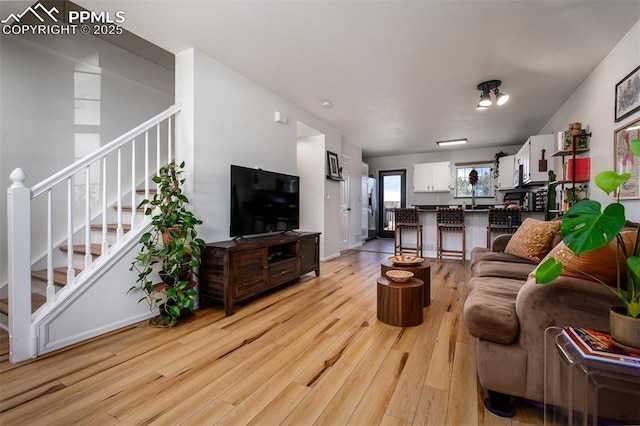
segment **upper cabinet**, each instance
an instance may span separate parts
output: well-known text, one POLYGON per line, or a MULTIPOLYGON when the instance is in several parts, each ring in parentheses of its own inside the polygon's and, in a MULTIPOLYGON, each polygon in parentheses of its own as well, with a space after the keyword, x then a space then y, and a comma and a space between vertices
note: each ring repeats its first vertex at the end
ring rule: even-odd
POLYGON ((553 151, 554 143, 554 137, 551 133, 547 135, 538 135, 529 137, 516 155, 514 176, 523 176, 519 184, 524 185, 535 183, 542 183, 548 181, 548 170, 553 169, 549 165, 547 158, 553 151))
POLYGON ((514 188, 514 173, 515 155, 508 155, 503 157, 499 159, 498 180, 497 184, 499 190, 506 190, 514 188))
POLYGON ((450 192, 450 162, 421 163, 413 164, 413 192, 450 192))

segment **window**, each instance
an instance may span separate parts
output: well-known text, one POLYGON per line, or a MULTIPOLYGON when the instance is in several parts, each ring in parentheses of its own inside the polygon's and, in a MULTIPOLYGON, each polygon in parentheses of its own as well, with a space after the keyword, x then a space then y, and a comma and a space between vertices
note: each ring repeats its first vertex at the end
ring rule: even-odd
POLYGON ((493 197, 493 189, 491 164, 479 164, 481 165, 469 166, 462 166, 456 167, 456 197, 472 197, 472 186, 469 182, 469 174, 474 169, 478 172, 478 181, 475 187, 475 197, 493 197))

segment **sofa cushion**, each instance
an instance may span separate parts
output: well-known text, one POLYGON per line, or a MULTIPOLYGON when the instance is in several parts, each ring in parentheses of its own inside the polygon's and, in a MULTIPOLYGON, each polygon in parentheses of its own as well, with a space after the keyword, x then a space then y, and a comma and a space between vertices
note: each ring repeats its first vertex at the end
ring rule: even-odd
POLYGON ((522 263, 534 265, 538 265, 535 261, 498 251, 493 251, 484 247, 474 247, 471 252, 470 266, 473 271, 475 265, 480 262, 492 262, 496 261, 501 262, 522 263))
POLYGON ((475 264, 472 269, 472 277, 484 277, 507 278, 517 280, 526 281, 530 274, 538 265, 534 263, 529 263, 505 261, 480 261, 475 264))
MULTIPOLYGON (((561 242, 551 250, 543 260, 543 262, 549 258, 553 258, 564 265, 561 275, 569 277, 575 277, 594 281, 599 280, 615 287, 617 282, 617 267, 616 263, 617 239, 615 239, 607 245, 598 249, 582 253, 579 257, 566 246, 564 242, 561 242), (590 277, 576 271, 583 271, 590 275, 590 277)), ((632 252, 636 236, 638 231, 622 231, 621 235, 624 241, 628 253, 632 252)), ((626 264, 624 256, 621 251, 619 255, 620 261, 622 282, 626 281, 626 264)), ((530 277, 535 277, 536 268, 531 272, 530 277)))
POLYGON ((554 238, 560 229, 561 221, 541 221, 528 217, 516 231, 505 248, 505 253, 528 259, 539 263, 543 257, 548 253, 551 248, 554 238))
POLYGON ((464 322, 470 334, 475 337, 503 344, 508 344, 514 341, 518 334, 519 326, 515 308, 516 295, 526 281, 509 279, 502 279, 491 277, 474 277, 469 282, 470 291, 464 305, 464 322))

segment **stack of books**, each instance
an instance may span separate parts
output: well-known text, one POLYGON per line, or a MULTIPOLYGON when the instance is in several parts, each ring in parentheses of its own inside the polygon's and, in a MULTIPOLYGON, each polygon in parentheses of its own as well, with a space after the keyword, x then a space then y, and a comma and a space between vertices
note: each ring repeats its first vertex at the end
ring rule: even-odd
POLYGON ((583 358, 587 359, 600 361, 627 366, 627 367, 640 368, 640 355, 620 348, 614 345, 609 334, 585 328, 564 327, 562 333, 583 358))

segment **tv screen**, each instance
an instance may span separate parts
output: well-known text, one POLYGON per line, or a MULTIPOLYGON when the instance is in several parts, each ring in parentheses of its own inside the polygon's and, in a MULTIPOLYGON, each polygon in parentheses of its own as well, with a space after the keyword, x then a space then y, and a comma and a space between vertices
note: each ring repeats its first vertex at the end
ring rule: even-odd
POLYGON ((238 166, 231 164, 230 237, 237 237, 266 233, 287 231, 299 228, 299 177, 297 176, 238 166))

